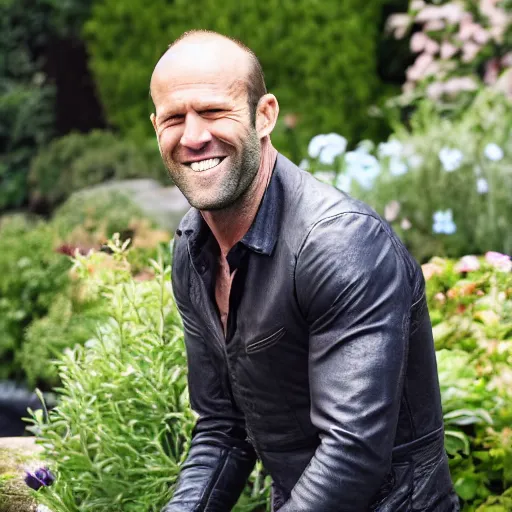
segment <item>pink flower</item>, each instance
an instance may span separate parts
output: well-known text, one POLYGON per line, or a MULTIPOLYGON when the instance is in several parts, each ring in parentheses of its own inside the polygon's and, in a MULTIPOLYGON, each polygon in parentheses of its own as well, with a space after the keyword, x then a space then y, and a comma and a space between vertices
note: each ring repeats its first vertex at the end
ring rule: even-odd
POLYGON ((462 18, 464 14, 462 7, 458 4, 449 2, 451 3, 444 4, 441 8, 443 18, 447 20, 450 23, 455 24, 459 22, 462 18))
POLYGON ((490 85, 494 84, 497 80, 499 76, 500 68, 500 58, 494 57, 486 63, 485 68, 485 72, 483 80, 485 84, 490 85))
POLYGON ((431 55, 434 55, 438 53, 439 49, 439 44, 435 41, 429 38, 426 43, 425 48, 425 52, 431 55))
POLYGON ((429 84, 426 90, 426 93, 429 98, 433 100, 436 100, 440 98, 444 92, 444 87, 442 83, 438 82, 434 82, 430 84, 429 84))
POLYGON ((481 46, 480 45, 470 41, 467 41, 463 46, 463 50, 462 61, 466 63, 471 62, 476 57, 479 52, 481 48, 481 46))
POLYGON ((470 91, 474 90, 478 88, 478 86, 474 80, 470 77, 455 77, 445 82, 444 87, 444 92, 449 95, 454 96, 462 91, 470 91))
POLYGON ((446 302, 446 296, 441 292, 439 292, 435 294, 434 299, 440 303, 443 304, 446 302))
POLYGON ((432 55, 427 54, 423 54, 419 55, 413 65, 406 72, 408 80, 414 82, 419 80, 423 78, 427 70, 432 63, 433 59, 432 55))
POLYGON ((485 258, 487 262, 492 266, 498 270, 505 272, 510 272, 512 269, 512 262, 509 256, 498 252, 490 251, 485 254, 485 258))
POLYGON ((458 272, 470 272, 478 270, 480 268, 480 264, 476 256, 470 255, 466 255, 461 258, 454 268, 458 272))
POLYGON ((444 29, 446 25, 444 21, 440 19, 435 19, 437 20, 433 20, 429 21, 425 24, 423 29, 427 32, 434 32, 439 31, 444 29))
POLYGON ((410 42, 410 47, 411 51, 417 53, 422 51, 425 47, 429 39, 425 33, 421 32, 417 32, 412 35, 410 42))
POLYGON ((476 25, 477 24, 473 23, 473 18, 471 14, 467 13, 462 17, 459 27, 459 31, 457 35, 458 39, 462 41, 468 41, 472 36, 476 25))
POLYGON ((396 39, 402 39, 405 35, 412 21, 409 15, 404 13, 397 13, 399 14, 394 14, 389 17, 386 23, 386 31, 393 34, 396 39))
POLYGON ((454 45, 448 41, 443 41, 440 48, 440 55, 442 59, 448 59, 455 55, 458 51, 458 48, 454 45))
POLYGON ((477 24, 476 23, 475 28, 472 37, 475 42, 482 45, 486 44, 490 39, 491 37, 490 33, 481 26, 477 24))

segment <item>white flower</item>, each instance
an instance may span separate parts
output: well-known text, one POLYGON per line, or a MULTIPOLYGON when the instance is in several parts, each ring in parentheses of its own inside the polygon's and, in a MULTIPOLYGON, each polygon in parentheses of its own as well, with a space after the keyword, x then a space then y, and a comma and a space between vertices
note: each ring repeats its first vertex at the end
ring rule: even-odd
POLYGON ((345 157, 345 161, 347 165, 347 174, 358 182, 360 186, 366 189, 370 189, 372 186, 375 179, 380 174, 380 165, 377 159, 372 155, 358 151, 347 152, 345 157))
POLYGON ((422 156, 416 154, 412 154, 408 159, 409 166, 414 169, 415 169, 419 168, 422 164, 424 160, 422 156))
POLYGON ((333 133, 321 134, 312 138, 308 146, 308 153, 311 158, 319 158, 320 162, 324 164, 331 165, 336 157, 344 153, 347 145, 347 140, 339 134, 333 133))
POLYGON ((477 181, 477 192, 480 194, 484 194, 488 192, 488 184, 487 180, 483 178, 479 178, 477 181))
POLYGON ((453 148, 444 147, 440 151, 438 156, 445 171, 451 172, 457 169, 461 166, 463 159, 463 153, 459 149, 453 148))
POLYGON ((397 157, 392 157, 390 161, 389 166, 390 174, 394 176, 399 176, 404 174, 408 172, 408 168, 406 164, 400 159, 397 157))
POLYGON ((299 167, 302 169, 306 171, 308 171, 310 168, 310 164, 308 159, 304 159, 300 162, 299 167))
POLYGON ((130 364, 125 368, 127 369, 120 374, 125 377, 131 375, 136 372, 135 368, 130 364))
POLYGON ((42 504, 39 504, 37 507, 36 512, 53 512, 49 508, 42 504))
POLYGON ((388 157, 398 157, 402 154, 403 146, 401 142, 395 139, 392 139, 387 142, 380 143, 377 150, 379 158, 388 157))
POLYGON ((392 200, 385 206, 384 215, 385 220, 389 222, 392 222, 396 220, 399 214, 401 205, 400 204, 397 200, 392 200))
POLYGON ((405 219, 402 219, 400 226, 403 230, 409 230, 412 226, 412 224, 407 218, 403 218, 405 219))
POLYGON ((350 193, 351 185, 352 178, 349 176, 345 174, 340 173, 337 178, 336 181, 335 185, 338 189, 347 193, 350 193))
POLYGON ((355 150, 356 154, 357 153, 369 154, 375 147, 374 143, 370 140, 365 139, 365 140, 360 141, 355 150))
POLYGON ((501 147, 494 143, 490 143, 485 146, 484 150, 484 154, 489 160, 494 161, 499 161, 503 158, 504 154, 504 153, 501 147))

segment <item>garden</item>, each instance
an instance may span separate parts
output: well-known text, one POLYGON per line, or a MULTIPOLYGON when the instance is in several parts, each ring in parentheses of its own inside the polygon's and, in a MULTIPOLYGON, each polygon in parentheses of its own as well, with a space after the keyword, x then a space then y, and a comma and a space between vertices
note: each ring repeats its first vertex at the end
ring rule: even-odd
MULTIPOLYGON (((268 86, 281 103, 281 115, 272 139, 275 148, 318 179, 370 204, 393 228, 422 266, 434 336, 445 425, 445 443, 453 483, 464 512, 512 512, 512 195, 512 4, 511 0, 450 1, 367 0, 363 9, 357 1, 235 2, 187 2, 115 0, 5 0, 0 3, 0 45, 6 58, 0 59, 0 423, 11 436, 31 436, 40 448, 36 462, 28 458, 9 467, 0 460, 0 512, 24 510, 59 512, 158 512, 171 497, 179 470, 187 454, 195 418, 188 401, 186 361, 181 321, 174 301, 170 279, 172 237, 179 218, 187 209, 164 169, 148 117, 153 109, 147 92, 151 70, 168 43, 189 28, 209 28, 243 40, 261 60, 268 86), (22 397, 23 413, 12 416, 14 396, 22 397)), ((234 511, 269 512, 270 478, 258 462, 234 511)))

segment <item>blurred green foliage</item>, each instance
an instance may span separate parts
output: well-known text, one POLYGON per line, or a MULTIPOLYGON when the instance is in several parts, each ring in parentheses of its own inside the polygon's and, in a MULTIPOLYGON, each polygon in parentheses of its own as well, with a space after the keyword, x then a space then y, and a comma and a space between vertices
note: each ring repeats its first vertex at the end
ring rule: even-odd
POLYGON ((48 389, 59 383, 56 367, 51 362, 66 348, 83 343, 92 336, 98 323, 104 316, 104 299, 100 295, 86 292, 70 271, 72 265, 71 258, 77 251, 85 253, 92 249, 100 249, 115 232, 122 232, 123 239, 129 238, 133 247, 129 258, 130 272, 141 279, 152 277, 147 270, 149 259, 156 257, 161 248, 169 243, 170 236, 167 232, 156 229, 154 223, 144 215, 128 196, 114 191, 104 191, 94 194, 75 194, 58 209, 50 222, 19 215, 4 216, 0 220, 0 238, 2 242, 0 257, 0 379, 11 379, 48 389))
POLYGON ((29 176, 31 203, 35 208, 52 208, 76 191, 111 179, 152 178, 159 180, 166 180, 167 176, 159 155, 157 145, 139 147, 133 141, 120 138, 111 132, 98 130, 94 130, 86 134, 73 133, 54 140, 46 147, 40 150, 32 161, 29 176))
POLYGON ((71 266, 71 260, 55 251, 57 237, 49 225, 40 221, 32 222, 20 216, 3 217, 0 223, 0 238, 2 242, 2 249, 0 253, 0 361, 0 379, 22 379, 23 372, 18 359, 19 351, 24 335, 24 331, 33 321, 46 315, 54 301, 55 296, 64 291, 69 283, 67 272, 71 266))
POLYGON ((445 424, 445 445, 449 455, 451 473, 455 488, 463 502, 463 512, 507 512, 512 504, 512 392, 512 278, 510 258, 487 252, 485 258, 467 257, 459 261, 434 258, 423 267, 427 285, 427 294, 435 341, 445 424))
POLYGON ((48 25, 48 2, 35 2, 4 0, 0 5, 0 210, 17 207, 24 203, 27 194, 26 179, 30 160, 37 150, 49 140, 53 133, 53 105, 55 92, 53 86, 47 83, 37 53, 51 30, 48 25))
POLYGON ((351 140, 382 135, 382 120, 369 116, 368 108, 379 101, 385 90, 377 75, 377 48, 380 36, 383 0, 371 0, 362 3, 357 0, 325 0, 321 2, 269 0, 265 2, 204 0, 194 2, 158 0, 149 3, 143 0, 105 0, 94 3, 91 16, 85 25, 85 36, 91 57, 90 62, 108 118, 122 133, 138 139, 153 133, 149 118, 152 107, 148 89, 153 68, 169 44, 186 30, 202 28, 214 30, 241 40, 253 50, 261 61, 269 90, 277 96, 281 106, 281 119, 273 137, 276 146, 289 155, 318 130, 340 130, 351 140), (284 120, 286 114, 297 114, 298 123, 294 134, 288 133, 284 120), (290 136, 299 138, 295 143, 290 136))

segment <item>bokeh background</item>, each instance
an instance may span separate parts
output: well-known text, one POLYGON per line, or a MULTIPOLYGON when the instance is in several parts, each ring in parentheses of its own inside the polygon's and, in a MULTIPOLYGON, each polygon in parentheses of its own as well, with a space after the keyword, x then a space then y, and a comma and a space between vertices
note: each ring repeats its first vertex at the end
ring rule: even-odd
MULTIPOLYGON (((164 170, 149 117, 152 110, 148 84, 155 63, 174 39, 188 29, 210 29, 239 39, 256 52, 264 69, 268 89, 279 98, 281 114, 271 140, 279 151, 313 175, 369 203, 389 222, 424 269, 437 352, 452 476, 465 511, 512 511, 512 229, 512 0, 265 0, 0 0, 0 437, 27 434, 21 418, 29 405, 34 411, 32 430, 46 445, 46 456, 60 476, 55 490, 42 495, 54 512, 73 510, 157 510, 169 496, 194 423, 187 402, 180 321, 168 290, 169 240, 187 204, 164 170), (34 391, 39 388, 49 409, 61 403, 48 417, 34 391), (126 435, 138 444, 135 455, 126 445, 126 435), (141 428, 122 434, 129 419, 141 428), (136 408, 129 404, 146 392, 136 408), (149 350, 154 362, 143 364, 149 350)), ((258 467, 237 510, 266 510, 269 481, 258 467)))

